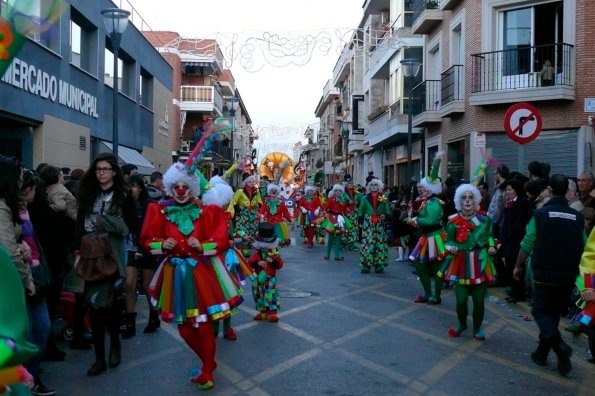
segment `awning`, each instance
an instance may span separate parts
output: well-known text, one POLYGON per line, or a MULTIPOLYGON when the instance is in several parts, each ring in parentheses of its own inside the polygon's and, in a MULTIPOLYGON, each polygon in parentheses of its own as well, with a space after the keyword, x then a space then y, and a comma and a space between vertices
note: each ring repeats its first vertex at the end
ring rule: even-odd
MULTIPOLYGON (((138 167, 138 173, 142 175, 149 175, 155 171, 155 167, 147 160, 143 157, 141 153, 133 149, 119 145, 118 148, 119 164, 132 164, 138 167)), ((102 141, 103 145, 104 145, 108 148, 111 153, 112 150, 112 143, 108 142, 102 141)))

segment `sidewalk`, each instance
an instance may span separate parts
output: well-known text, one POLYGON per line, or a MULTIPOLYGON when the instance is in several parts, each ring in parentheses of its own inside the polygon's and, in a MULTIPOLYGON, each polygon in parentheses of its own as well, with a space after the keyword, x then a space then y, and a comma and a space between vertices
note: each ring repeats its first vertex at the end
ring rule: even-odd
MULTIPOLYGON (((560 321, 559 330, 565 340, 571 344, 573 344, 574 349, 578 351, 581 356, 589 357, 590 355, 587 335, 583 333, 574 334, 565 330, 565 328, 571 324, 571 320, 565 316, 562 316, 560 321)), ((507 295, 504 287, 489 287, 488 294, 498 299, 498 303, 506 305, 511 309, 518 312, 517 316, 522 320, 534 321, 533 319, 529 302, 524 302, 510 303, 506 302, 507 295)))

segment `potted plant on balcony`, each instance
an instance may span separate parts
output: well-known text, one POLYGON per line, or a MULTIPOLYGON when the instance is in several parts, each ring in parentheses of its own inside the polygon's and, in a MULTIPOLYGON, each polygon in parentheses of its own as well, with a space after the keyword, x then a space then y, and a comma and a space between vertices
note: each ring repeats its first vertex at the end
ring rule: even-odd
POLYGON ((431 10, 432 10, 438 9, 438 0, 428 0, 426 4, 426 9, 431 10))

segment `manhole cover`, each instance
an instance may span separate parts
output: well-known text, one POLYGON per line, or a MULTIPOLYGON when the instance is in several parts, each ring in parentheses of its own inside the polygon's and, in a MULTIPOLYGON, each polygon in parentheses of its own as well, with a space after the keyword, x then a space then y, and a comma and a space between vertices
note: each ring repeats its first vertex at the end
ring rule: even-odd
POLYGON ((312 292, 295 290, 297 291, 279 291, 279 295, 282 297, 289 298, 302 298, 312 296, 313 294, 312 292))

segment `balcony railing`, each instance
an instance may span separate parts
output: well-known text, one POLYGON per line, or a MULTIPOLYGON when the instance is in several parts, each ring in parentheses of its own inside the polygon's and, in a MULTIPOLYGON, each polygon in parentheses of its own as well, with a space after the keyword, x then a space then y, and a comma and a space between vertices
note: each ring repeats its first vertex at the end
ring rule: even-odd
POLYGON ((223 100, 219 90, 212 86, 181 86, 180 93, 180 99, 183 104, 184 110, 195 111, 213 111, 216 109, 220 112, 223 104, 223 100))
POLYGON ((441 74, 441 102, 443 106, 453 101, 464 100, 464 65, 454 65, 441 74))
POLYGON ((412 8, 413 14, 413 24, 425 10, 437 10, 439 5, 438 0, 413 0, 412 8))
POLYGON ((440 90, 441 80, 425 80, 413 88, 412 92, 413 102, 413 109, 412 113, 414 117, 422 113, 430 111, 438 111, 440 108, 440 102, 441 88, 440 90))
POLYGON ((495 91, 552 86, 564 86, 571 87, 575 84, 573 80, 574 66, 574 45, 560 43, 488 52, 472 55, 472 66, 473 70, 472 93, 495 91))

